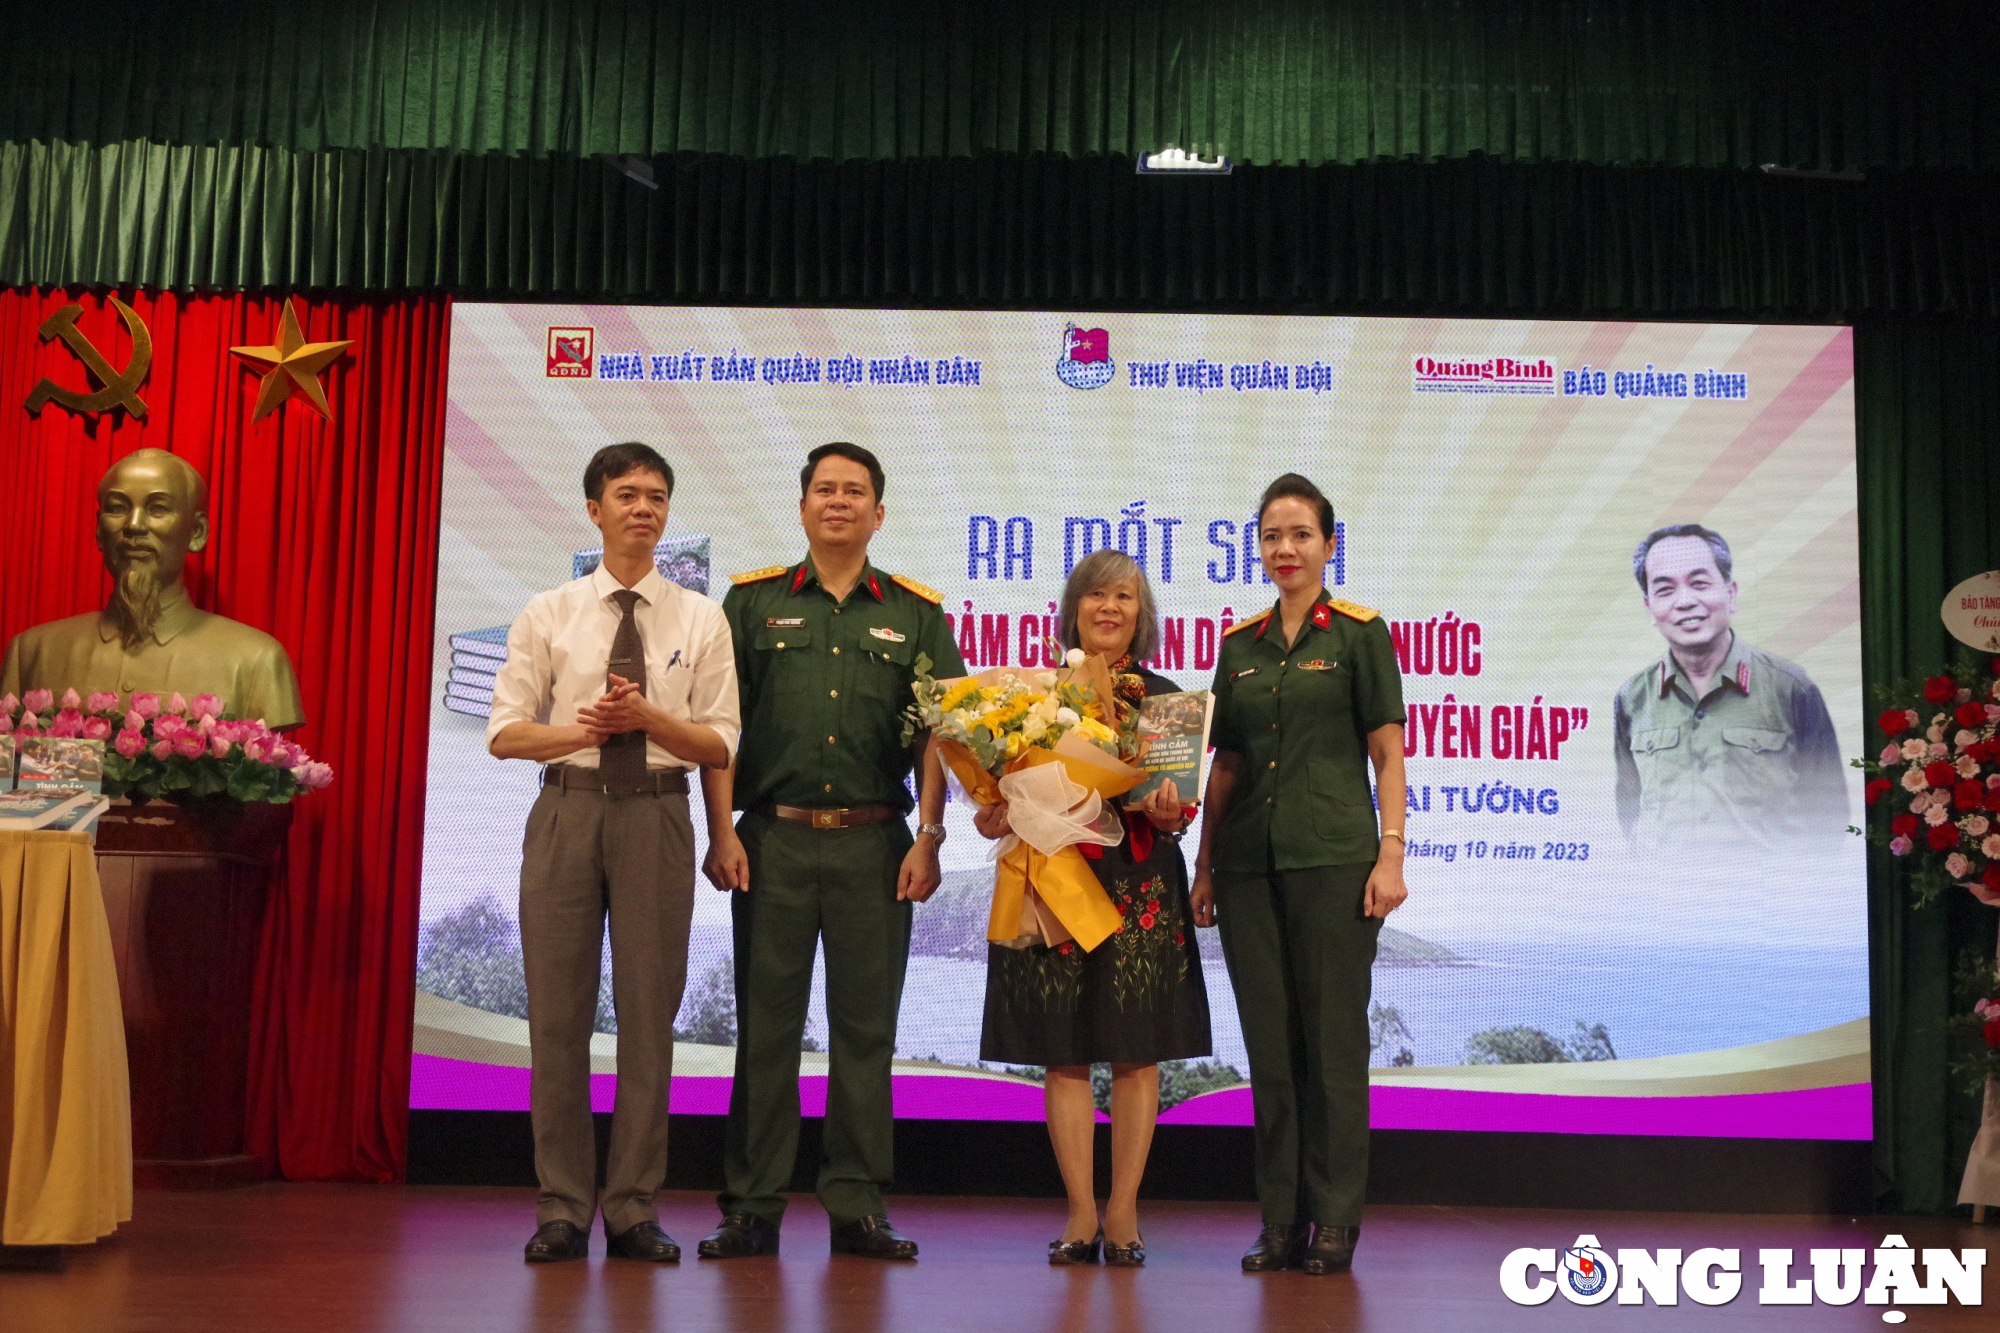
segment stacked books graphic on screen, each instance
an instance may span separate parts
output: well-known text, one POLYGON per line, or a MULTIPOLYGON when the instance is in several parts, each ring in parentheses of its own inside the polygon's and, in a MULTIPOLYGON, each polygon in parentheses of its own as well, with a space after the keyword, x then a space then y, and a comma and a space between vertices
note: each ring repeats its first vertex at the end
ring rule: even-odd
MULTIPOLYGON (((507 655, 506 642, 509 626, 503 625, 455 633, 450 636, 451 656, 442 703, 448 710, 482 719, 490 717, 495 678, 507 655)), ((654 564, 665 579, 698 594, 707 595, 711 571, 710 540, 707 535, 687 535, 664 539, 654 550, 654 564)), ((596 569, 602 557, 601 547, 573 553, 570 578, 584 577, 596 569)))

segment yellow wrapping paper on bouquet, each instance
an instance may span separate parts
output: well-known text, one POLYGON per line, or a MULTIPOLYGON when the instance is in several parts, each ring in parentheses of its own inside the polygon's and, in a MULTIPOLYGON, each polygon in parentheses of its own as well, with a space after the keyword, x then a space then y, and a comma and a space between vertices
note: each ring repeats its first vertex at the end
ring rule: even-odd
MULTIPOLYGON (((1092 950, 1117 929, 1121 919, 1084 857, 1074 844, 1047 856, 1019 838, 996 864, 996 883, 989 919, 988 940, 1006 945, 1032 934, 1053 945, 1072 938, 1086 951, 1092 950)), ((1053 750, 1032 749, 1008 765, 1009 774, 1048 763, 1060 764, 1071 781, 1107 801, 1129 790, 1143 779, 1144 773, 1076 735, 1065 735, 1053 750)), ((939 741, 941 755, 970 798, 981 804, 993 804, 1001 798, 997 779, 981 767, 967 748, 952 741, 939 741)))

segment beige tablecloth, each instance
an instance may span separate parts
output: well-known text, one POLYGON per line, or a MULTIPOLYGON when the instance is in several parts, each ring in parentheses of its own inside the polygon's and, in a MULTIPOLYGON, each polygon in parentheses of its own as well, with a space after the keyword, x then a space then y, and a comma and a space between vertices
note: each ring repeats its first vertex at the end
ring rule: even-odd
POLYGON ((70 1245, 94 1242, 131 1217, 132 1159, 127 1059, 114 957, 91 842, 79 833, 0 831, 0 1242, 9 1245, 70 1245))

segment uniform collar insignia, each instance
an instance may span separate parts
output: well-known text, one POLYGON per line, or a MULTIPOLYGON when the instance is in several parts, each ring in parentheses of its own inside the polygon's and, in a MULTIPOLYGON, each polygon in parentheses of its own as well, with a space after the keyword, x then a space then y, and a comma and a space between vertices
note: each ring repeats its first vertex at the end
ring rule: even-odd
POLYGON ((1261 622, 1253 637, 1260 640, 1264 638, 1271 626, 1279 621, 1279 612, 1275 607, 1261 618, 1261 622))
POLYGON ((790 581, 789 592, 796 594, 802 589, 808 577, 812 576, 812 570, 809 561, 802 561, 796 568, 790 581))
POLYGON ((884 595, 879 581, 873 569, 867 571, 865 581, 866 588, 878 603, 884 601, 884 595))
POLYGON ((1314 605, 1311 615, 1312 623, 1318 628, 1323 630, 1331 627, 1333 611, 1328 604, 1322 601, 1314 605))

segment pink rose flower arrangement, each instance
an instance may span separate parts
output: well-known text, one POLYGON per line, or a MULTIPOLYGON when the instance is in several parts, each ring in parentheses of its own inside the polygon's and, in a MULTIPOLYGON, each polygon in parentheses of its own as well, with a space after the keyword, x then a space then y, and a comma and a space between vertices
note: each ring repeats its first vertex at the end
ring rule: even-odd
POLYGON ((48 735, 106 742, 105 790, 108 795, 128 797, 136 803, 163 798, 183 802, 213 800, 284 803, 303 792, 323 790, 335 777, 331 767, 315 760, 293 740, 269 728, 262 720, 230 717, 223 697, 202 693, 190 700, 176 691, 163 702, 158 694, 141 692, 127 699, 114 692, 65 690, 59 698, 49 689, 35 689, 18 698, 10 694, 0 698, 0 737, 48 735))

